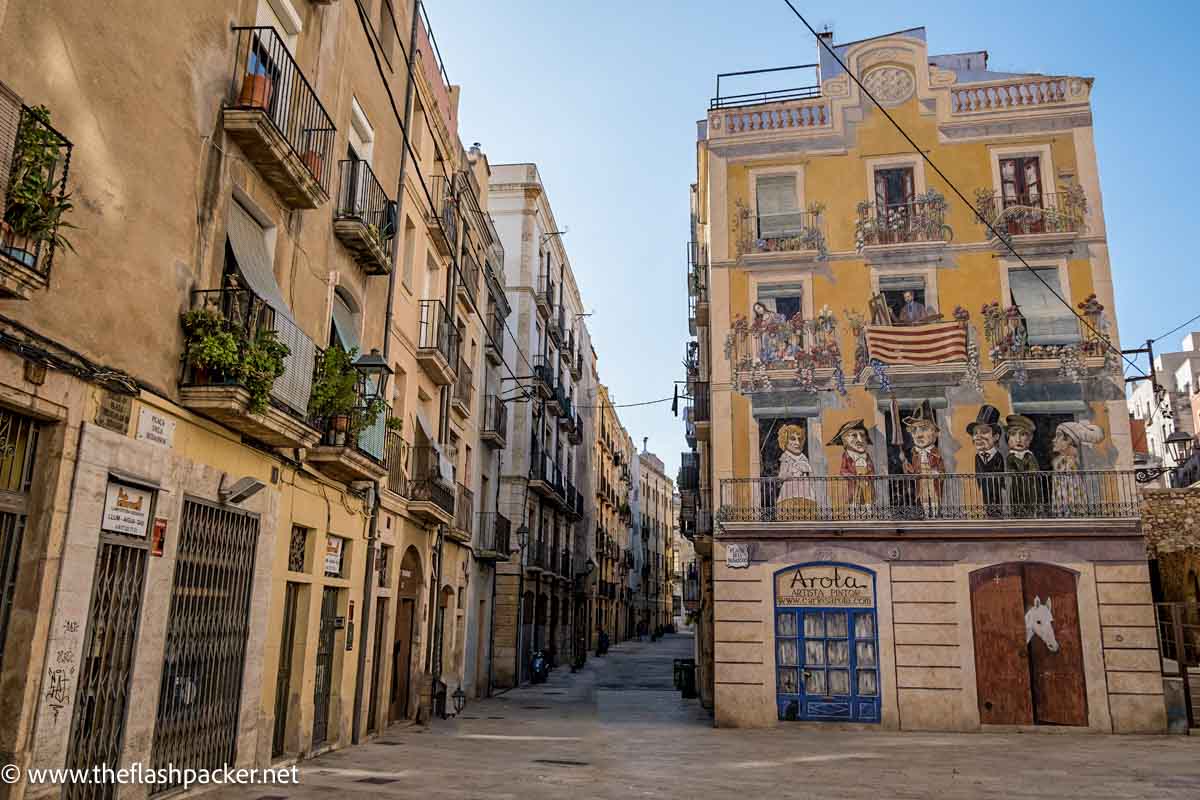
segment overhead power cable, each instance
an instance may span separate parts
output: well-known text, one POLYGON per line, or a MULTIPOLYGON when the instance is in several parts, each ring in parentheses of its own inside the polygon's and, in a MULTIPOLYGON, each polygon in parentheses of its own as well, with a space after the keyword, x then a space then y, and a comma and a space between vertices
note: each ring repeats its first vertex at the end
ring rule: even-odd
POLYGON ((1129 359, 1099 330, 1084 317, 1052 286, 1033 268, 1015 248, 1007 236, 1002 236, 996 228, 946 175, 864 85, 856 74, 852 72, 829 44, 817 32, 790 0, 783 1, 810 32, 818 42, 841 67, 912 147, 915 153, 923 159, 974 214, 993 236, 1003 243, 1016 259, 1056 298, 1064 305, 1079 322, 1096 335, 1097 340, 1103 342, 1105 346, 1134 368, 1145 378, 1149 377, 1134 362, 1129 359))

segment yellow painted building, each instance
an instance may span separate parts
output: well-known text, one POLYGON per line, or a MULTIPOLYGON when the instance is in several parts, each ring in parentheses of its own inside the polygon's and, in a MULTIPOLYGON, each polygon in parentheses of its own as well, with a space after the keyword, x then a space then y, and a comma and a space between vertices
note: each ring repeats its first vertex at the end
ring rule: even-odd
POLYGON ((769 726, 795 720, 879 723, 889 728, 966 730, 1062 724, 1102 731, 1160 731, 1165 719, 1117 344, 1112 282, 1092 127, 1091 78, 991 72, 986 53, 931 54, 922 27, 842 45, 825 36, 809 89, 717 96, 699 127, 690 265, 689 442, 680 481, 684 526, 700 558, 701 599, 697 639, 702 699, 715 704, 717 725, 769 726))

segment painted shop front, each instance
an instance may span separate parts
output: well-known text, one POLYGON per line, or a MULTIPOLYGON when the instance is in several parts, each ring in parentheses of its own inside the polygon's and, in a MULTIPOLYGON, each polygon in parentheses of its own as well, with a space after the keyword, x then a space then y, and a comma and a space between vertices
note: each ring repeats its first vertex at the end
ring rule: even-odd
POLYGON ((1047 529, 1007 539, 967 528, 951 532, 911 529, 889 535, 848 533, 836 540, 816 533, 751 530, 734 523, 717 534, 715 582, 715 669, 717 725, 759 727, 797 723, 845 723, 877 725, 885 729, 967 731, 1070 726, 1100 732, 1164 732, 1165 716, 1147 568, 1136 525, 1095 524, 1090 531, 1047 529))

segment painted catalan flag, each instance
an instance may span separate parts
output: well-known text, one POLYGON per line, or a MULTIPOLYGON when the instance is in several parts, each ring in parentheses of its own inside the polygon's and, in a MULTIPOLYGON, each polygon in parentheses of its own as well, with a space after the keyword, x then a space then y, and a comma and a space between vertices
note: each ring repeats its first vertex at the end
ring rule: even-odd
POLYGON ((952 362, 966 362, 966 329, 958 322, 948 322, 908 326, 868 326, 865 330, 870 357, 888 365, 922 365, 952 362))

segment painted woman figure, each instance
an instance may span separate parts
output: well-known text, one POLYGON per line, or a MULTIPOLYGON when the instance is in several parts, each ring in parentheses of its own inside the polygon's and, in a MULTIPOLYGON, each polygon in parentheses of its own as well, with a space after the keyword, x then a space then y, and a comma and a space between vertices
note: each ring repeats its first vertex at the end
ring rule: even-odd
POLYGON ((777 437, 781 453, 778 472, 780 490, 777 500, 776 513, 779 521, 815 519, 817 506, 812 467, 804 452, 806 430, 802 425, 786 424, 780 427, 777 437))
POLYGON ((1085 512, 1091 502, 1089 498, 1092 494, 1087 485, 1086 476, 1080 474, 1082 447, 1098 444, 1103 438, 1103 430, 1094 424, 1086 421, 1071 421, 1062 423, 1057 427, 1053 442, 1054 457, 1053 462, 1053 504, 1055 516, 1068 517, 1085 512))
POLYGON ((867 449, 871 443, 869 432, 862 419, 855 419, 844 424, 829 442, 827 446, 843 446, 840 475, 848 479, 848 501, 851 507, 860 509, 875 504, 875 494, 873 480, 875 470, 872 458, 867 449))

